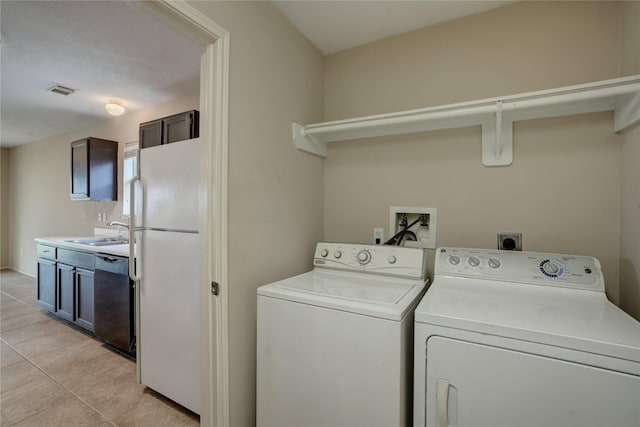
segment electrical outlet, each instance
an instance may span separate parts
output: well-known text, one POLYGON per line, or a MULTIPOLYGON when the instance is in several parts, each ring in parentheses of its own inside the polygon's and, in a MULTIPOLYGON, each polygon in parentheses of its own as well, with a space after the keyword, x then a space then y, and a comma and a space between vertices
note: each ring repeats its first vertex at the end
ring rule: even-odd
POLYGON ((382 228, 374 228, 373 231, 373 235, 374 243, 376 244, 380 244, 384 243, 384 229, 382 228))
POLYGON ((497 234, 498 240, 498 250, 507 250, 522 251, 522 233, 514 232, 500 232, 497 234))
POLYGON ((98 214, 98 222, 102 222, 102 214, 100 211, 98 214))
POLYGON ((405 234, 401 242, 401 246, 434 249, 436 248, 436 208, 408 207, 392 207, 390 209, 390 236, 394 236, 408 226, 408 233, 405 234))

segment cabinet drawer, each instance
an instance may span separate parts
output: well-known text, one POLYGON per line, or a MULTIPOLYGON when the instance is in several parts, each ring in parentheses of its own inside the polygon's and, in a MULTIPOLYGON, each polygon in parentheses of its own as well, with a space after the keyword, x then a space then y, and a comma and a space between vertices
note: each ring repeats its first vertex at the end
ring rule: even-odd
POLYGON ((37 257, 40 258, 50 259, 54 260, 56 259, 57 249, 56 247, 39 244, 37 246, 37 257))
POLYGON ((94 270, 95 262, 95 256, 93 253, 89 253, 83 252, 60 248, 58 248, 57 253, 57 258, 59 262, 63 262, 77 267, 88 268, 86 269, 94 270))

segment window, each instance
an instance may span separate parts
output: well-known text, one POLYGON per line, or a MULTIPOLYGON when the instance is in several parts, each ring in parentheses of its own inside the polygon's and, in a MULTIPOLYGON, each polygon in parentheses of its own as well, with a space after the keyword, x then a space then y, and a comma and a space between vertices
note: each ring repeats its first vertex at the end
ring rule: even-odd
POLYGON ((138 142, 132 142, 125 144, 124 149, 123 178, 123 209, 122 211, 123 215, 130 216, 130 183, 132 179, 138 175, 138 142))

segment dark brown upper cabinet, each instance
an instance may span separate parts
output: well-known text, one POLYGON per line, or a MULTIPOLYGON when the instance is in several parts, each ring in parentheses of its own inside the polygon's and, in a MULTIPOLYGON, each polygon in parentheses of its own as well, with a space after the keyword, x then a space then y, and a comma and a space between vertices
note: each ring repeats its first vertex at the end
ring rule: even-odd
POLYGON ((139 133, 139 148, 146 148, 196 138, 199 136, 199 112, 196 110, 191 110, 182 113, 140 124, 139 133))
POLYGON ((70 184, 71 200, 112 201, 117 201, 117 164, 118 142, 89 137, 71 143, 71 179, 70 184))
POLYGON ((162 144, 162 139, 163 123, 162 119, 152 121, 140 124, 139 131, 139 148, 145 148, 160 145, 162 144))

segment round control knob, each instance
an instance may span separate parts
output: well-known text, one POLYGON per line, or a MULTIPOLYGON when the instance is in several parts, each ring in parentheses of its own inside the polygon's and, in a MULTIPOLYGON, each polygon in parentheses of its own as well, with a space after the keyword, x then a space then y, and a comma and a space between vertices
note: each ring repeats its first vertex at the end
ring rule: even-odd
POLYGON ((339 251, 334 252, 334 257, 337 259, 341 258, 342 254, 342 252, 338 250, 339 251))
POLYGON ((365 250, 362 250, 358 253, 357 258, 359 263, 363 265, 367 264, 371 259, 371 255, 369 251, 365 250))
POLYGON ((323 249, 321 252, 321 256, 323 257, 327 257, 329 253, 327 249, 323 249))
POLYGON ((456 255, 453 255, 449 256, 449 263, 453 265, 458 265, 460 262, 460 257, 456 255))
POLYGON ((559 266, 552 262, 548 260, 543 264, 543 271, 550 275, 554 275, 558 274, 559 270, 559 266))
POLYGON ((480 260, 476 257, 469 257, 468 262, 469 265, 473 267, 477 267, 480 263, 480 260))
POLYGON ((397 260, 397 258, 395 256, 391 255, 390 257, 389 255, 388 261, 390 264, 394 264, 397 260))
POLYGON ((491 258, 488 260, 488 264, 490 268, 496 269, 500 267, 501 265, 501 263, 499 259, 495 258, 491 258))

